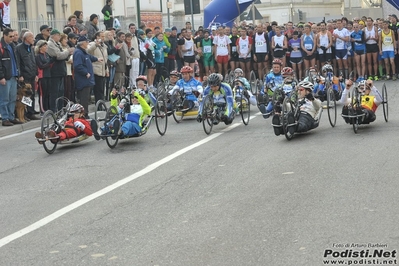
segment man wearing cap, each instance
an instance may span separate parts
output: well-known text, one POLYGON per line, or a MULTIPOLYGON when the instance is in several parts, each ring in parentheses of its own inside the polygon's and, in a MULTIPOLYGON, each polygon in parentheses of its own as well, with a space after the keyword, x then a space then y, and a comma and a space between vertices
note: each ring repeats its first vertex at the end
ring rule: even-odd
POLYGON ((93 62, 98 62, 102 63, 104 62, 103 58, 98 58, 87 53, 86 51, 89 44, 89 40, 84 36, 80 36, 78 40, 77 47, 73 53, 73 62, 75 82, 75 86, 77 90, 77 96, 81 105, 85 108, 85 115, 88 119, 88 109, 90 94, 91 89, 95 83, 93 68, 93 62))
POLYGON ((139 41, 136 35, 136 26, 134 23, 130 23, 132 24, 129 24, 129 31, 132 35, 131 46, 131 67, 129 73, 129 85, 131 86, 135 86, 136 84, 136 79, 139 75, 140 67, 140 56, 139 41))
POLYGON ((64 51, 59 43, 60 39, 60 31, 54 28, 50 33, 50 38, 48 42, 48 48, 47 53, 52 57, 56 59, 51 69, 51 78, 50 101, 50 109, 54 112, 58 110, 62 107, 60 101, 59 106, 56 106, 56 99, 64 95, 64 78, 67 74, 66 65, 66 61, 73 52, 75 48, 70 48, 64 51))
POLYGON ((20 81, 24 80, 19 74, 19 67, 18 62, 16 58, 14 45, 12 45, 13 34, 13 30, 9 28, 5 28, 3 31, 3 36, 1 40, 0 65, 0 112, 2 119, 2 126, 12 126, 15 124, 19 124, 23 123, 17 120, 16 121, 14 114, 16 102, 17 94, 17 82, 18 76, 20 81))
POLYGON ((40 28, 40 33, 36 35, 35 40, 34 46, 39 40, 43 40, 48 41, 50 36, 50 33, 52 29, 50 26, 46 25, 42 25, 40 28))
POLYGON ((68 41, 67 43, 70 48, 73 47, 75 47, 77 42, 77 40, 79 36, 73 33, 73 32, 69 32, 71 33, 68 33, 68 41))
MULTIPOLYGON (((35 54, 33 48, 34 41, 34 37, 33 33, 28 31, 24 34, 22 38, 22 42, 16 46, 16 55, 17 61, 20 66, 20 74, 23 78, 25 83, 31 85, 33 89, 35 84, 38 80, 38 70, 36 65, 35 54)), ((29 120, 41 120, 34 115, 35 111, 35 96, 34 94, 30 97, 32 101, 32 106, 27 106, 27 110, 26 117, 29 120)))
POLYGON ((98 16, 96 14, 92 14, 90 17, 90 22, 88 28, 88 33, 87 35, 89 40, 93 40, 94 35, 99 31, 98 24, 98 16))

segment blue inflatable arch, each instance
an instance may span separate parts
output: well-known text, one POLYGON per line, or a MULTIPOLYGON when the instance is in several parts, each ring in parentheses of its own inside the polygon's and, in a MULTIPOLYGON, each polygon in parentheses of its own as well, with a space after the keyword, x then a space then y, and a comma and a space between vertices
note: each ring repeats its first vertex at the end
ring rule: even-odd
POLYGON ((212 0, 204 9, 204 27, 209 28, 213 25, 222 25, 231 26, 234 20, 252 4, 255 0, 212 0))

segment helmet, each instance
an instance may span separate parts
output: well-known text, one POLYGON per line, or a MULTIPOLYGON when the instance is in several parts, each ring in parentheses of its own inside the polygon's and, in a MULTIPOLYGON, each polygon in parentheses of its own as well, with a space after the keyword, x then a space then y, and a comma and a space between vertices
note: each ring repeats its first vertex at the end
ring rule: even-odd
POLYGON ((71 112, 83 113, 84 111, 84 107, 80 104, 73 104, 70 109, 70 113, 71 112))
POLYGON ((365 86, 366 84, 366 80, 363 80, 359 82, 358 85, 359 86, 365 86))
POLYGON ((237 68, 234 70, 234 74, 238 76, 243 76, 243 74, 244 74, 242 69, 241 68, 237 68))
POLYGON ((313 83, 312 83, 308 81, 302 81, 296 86, 301 87, 302 87, 308 90, 313 90, 313 85, 314 87, 313 83))
POLYGON ((179 77, 180 73, 178 71, 174 70, 175 71, 171 71, 169 75, 172 76, 174 76, 179 77))
POLYGON ((329 64, 327 64, 322 67, 322 72, 324 73, 329 72, 333 72, 333 67, 329 64))
POLYGON ((277 58, 273 60, 272 63, 273 64, 277 64, 281 66, 282 66, 282 61, 279 59, 277 58))
POLYGON ((184 66, 182 67, 180 72, 183 73, 193 73, 193 69, 189 66, 184 66))
POLYGON ((281 72, 282 75, 284 76, 293 75, 293 71, 294 72, 292 68, 290 67, 284 67, 281 72))
POLYGON ((309 69, 309 73, 313 72, 317 72, 316 68, 314 67, 310 67, 309 69))
POLYGON ((219 75, 217 73, 213 73, 209 75, 208 80, 208 85, 211 86, 218 86, 222 83, 221 82, 219 75))
POLYGON ((147 77, 143 75, 141 75, 136 78, 136 82, 138 82, 140 80, 144 81, 145 85, 147 82, 147 77))

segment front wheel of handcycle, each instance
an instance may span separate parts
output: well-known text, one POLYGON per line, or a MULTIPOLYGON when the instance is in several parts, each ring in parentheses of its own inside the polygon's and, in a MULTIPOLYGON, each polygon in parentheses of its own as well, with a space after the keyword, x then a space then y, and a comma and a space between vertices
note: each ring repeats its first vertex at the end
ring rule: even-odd
MULTIPOLYGON (((112 149, 116 147, 117 144, 119 139, 118 132, 112 132, 110 126, 109 124, 105 126, 104 130, 110 131, 106 138, 106 142, 110 149, 111 148, 112 149)), ((118 113, 118 111, 115 106, 111 106, 109 107, 106 113, 105 123, 110 123, 110 122, 118 113)), ((119 119, 117 116, 116 119, 119 119)))
POLYGON ((104 123, 106 122, 107 114, 107 109, 108 109, 105 103, 106 102, 102 100, 98 100, 95 106, 95 116, 94 118, 98 125, 98 128, 100 128, 104 127, 104 123))
POLYGON ((255 72, 252 70, 250 73, 250 77, 249 84, 250 82, 251 91, 255 96, 256 94, 257 81, 255 72))
POLYGON ((282 104, 281 113, 281 118, 283 129, 284 134, 287 140, 291 140, 292 139, 294 134, 290 134, 288 128, 290 125, 288 122, 288 114, 291 113, 293 114, 294 112, 294 107, 293 103, 290 99, 289 97, 286 97, 283 102, 282 104))
MULTIPOLYGON (((47 110, 44 114, 41 120, 41 133, 44 139, 48 134, 51 129, 52 130, 56 131, 57 127, 58 127, 55 115, 54 114, 51 110, 47 110)), ((43 146, 45 150, 48 154, 52 154, 55 150, 58 143, 58 141, 51 141, 51 139, 50 139, 43 142, 43 146)))
POLYGON ((385 82, 382 87, 382 102, 384 118, 387 123, 388 121, 388 96, 386 87, 385 82))
POLYGON ((155 108, 155 120, 157 129, 159 134, 162 136, 166 133, 167 127, 168 118, 167 111, 167 106, 165 100, 162 98, 164 97, 158 97, 157 102, 155 108))
POLYGON ((327 91, 327 109, 329 121, 331 126, 334 127, 335 127, 336 123, 337 115, 336 98, 334 92, 334 90, 330 87, 327 91))
POLYGON ((245 126, 249 124, 250 116, 250 104, 249 99, 247 99, 244 95, 244 93, 241 93, 240 102, 240 112, 242 120, 245 126))
POLYGON ((213 98, 211 95, 207 95, 204 99, 202 104, 203 104, 202 114, 201 114, 203 121, 202 120, 203 125, 203 129, 208 136, 211 132, 213 127, 213 122, 214 118, 213 113, 214 104, 213 102, 213 98))
POLYGON ((183 119, 184 115, 184 112, 180 111, 183 107, 182 97, 179 91, 177 91, 171 96, 172 106, 172 112, 173 117, 176 122, 176 123, 180 123, 183 119))

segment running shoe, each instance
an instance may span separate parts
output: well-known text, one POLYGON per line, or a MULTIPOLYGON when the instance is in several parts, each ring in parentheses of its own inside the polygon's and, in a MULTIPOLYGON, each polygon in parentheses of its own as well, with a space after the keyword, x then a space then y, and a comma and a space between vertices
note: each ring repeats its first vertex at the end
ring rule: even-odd
POLYGON ((377 75, 375 76, 374 77, 375 82, 376 81, 380 80, 379 79, 377 75))

